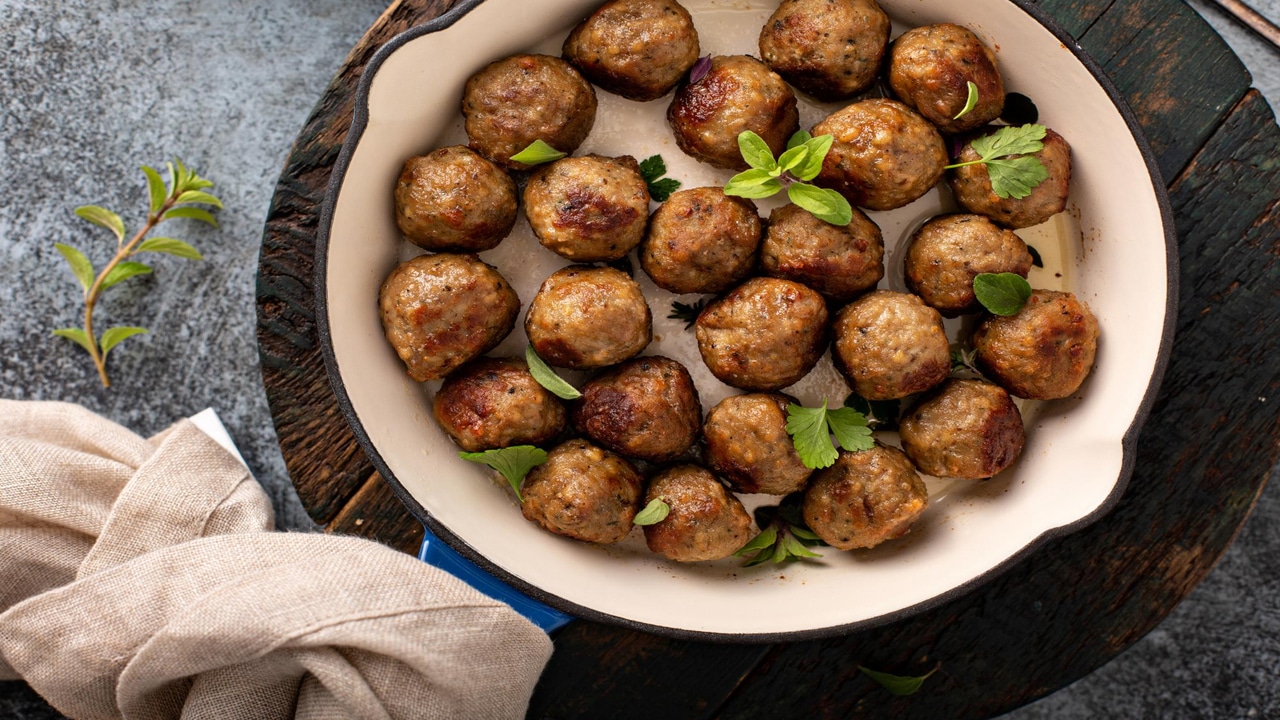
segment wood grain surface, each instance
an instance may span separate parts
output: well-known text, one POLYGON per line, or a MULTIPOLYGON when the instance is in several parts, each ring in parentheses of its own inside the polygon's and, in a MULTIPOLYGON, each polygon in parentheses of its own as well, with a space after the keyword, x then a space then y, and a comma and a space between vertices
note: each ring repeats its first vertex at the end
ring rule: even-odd
MULTIPOLYGON (((580 620, 556 634, 556 651, 532 700, 530 718, 988 717, 1012 709, 1074 681, 1115 656, 1155 626, 1211 569, 1244 521, 1275 461, 1280 433, 1280 333, 1275 332, 1280 296, 1280 129, 1239 62, 1208 26, 1177 0, 1044 0, 1038 5, 1058 19, 1100 63, 1133 106, 1169 183, 1179 234, 1182 268, 1176 344, 1163 387, 1139 442, 1135 474, 1117 508, 1097 523, 1051 543, 981 589, 914 618, 841 638, 775 645, 718 645, 678 641, 580 620), (919 693, 907 698, 892 697, 858 672, 858 664, 900 674, 916 674, 941 667, 919 693)), ((412 552, 422 531, 364 457, 336 406, 320 355, 313 314, 312 262, 319 209, 334 160, 349 127, 354 86, 373 52, 397 32, 444 13, 454 3, 407 0, 393 4, 357 45, 301 132, 278 186, 264 235, 258 281, 259 336, 265 384, 289 471, 308 512, 331 531, 359 534, 412 552)))

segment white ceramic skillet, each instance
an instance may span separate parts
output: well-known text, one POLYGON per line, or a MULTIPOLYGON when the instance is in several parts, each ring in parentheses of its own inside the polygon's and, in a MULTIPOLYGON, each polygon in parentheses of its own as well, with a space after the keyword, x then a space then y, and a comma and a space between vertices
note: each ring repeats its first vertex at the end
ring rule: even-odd
MULTIPOLYGON (((837 634, 911 615, 974 588, 1033 551, 1039 543, 1091 523, 1115 505, 1130 474, 1137 433, 1155 395, 1167 358, 1176 306, 1176 242, 1163 182, 1135 120, 1112 84, 1067 34, 1027 0, 880 0, 900 33, 907 27, 946 21, 967 25, 995 49, 1007 89, 1033 98, 1042 123, 1061 133, 1074 148, 1069 210, 1039 227, 1018 231, 1046 260, 1029 278, 1033 286, 1072 290, 1089 304, 1103 328, 1095 370, 1076 396, 1048 404, 1023 404, 1029 442, 1015 467, 986 482, 928 481, 931 507, 907 536, 869 551, 845 552, 825 547, 821 561, 743 568, 739 558, 680 566, 647 552, 638 529, 620 545, 601 547, 553 536, 523 519, 511 490, 482 467, 464 461, 432 419, 430 400, 439 383, 413 383, 383 335, 376 303, 380 282, 398 262, 420 252, 399 238, 393 218, 392 190, 405 158, 465 140, 459 108, 464 81, 487 63, 518 52, 558 53, 563 38, 600 0, 468 0, 444 16, 393 39, 372 59, 359 86, 353 127, 337 165, 323 212, 317 248, 318 319, 328 370, 340 404, 370 459, 410 509, 451 546, 512 586, 574 615, 676 636, 716 640, 779 640, 837 634)), ((673 176, 689 187, 723 184, 731 174, 698 163, 680 153, 663 118, 669 98, 637 104, 597 89, 600 107, 594 130, 579 153, 663 155, 673 176)), ((771 0, 687 0, 706 54, 758 53, 755 37, 777 3, 771 0)), ((733 391, 708 374, 683 323, 666 319, 673 297, 638 273, 655 317, 655 341, 645 352, 679 359, 694 373, 705 410, 733 391)), ((511 237, 481 257, 505 274, 526 306, 542 280, 567 262, 540 247, 521 218, 511 237)), ((902 290, 901 256, 906 236, 923 221, 954 206, 943 188, 904 208, 871 215, 885 233, 887 277, 881 285, 902 290)), ((840 403, 848 391, 826 358, 810 376, 788 390, 807 404, 840 403)), ((492 355, 520 355, 525 345, 521 315, 516 330, 492 355)), ((820 106, 802 100, 802 126, 807 128, 838 105, 820 106)), ((749 507, 776 499, 745 496, 749 507)))

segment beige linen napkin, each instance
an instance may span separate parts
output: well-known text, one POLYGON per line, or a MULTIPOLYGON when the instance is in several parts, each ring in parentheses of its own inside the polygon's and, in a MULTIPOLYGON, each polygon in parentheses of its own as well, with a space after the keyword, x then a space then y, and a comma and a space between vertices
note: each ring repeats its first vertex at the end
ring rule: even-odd
POLYGON ((24 679, 58 710, 78 720, 341 718, 521 718, 552 645, 544 633, 505 605, 484 596, 444 572, 376 543, 352 537, 272 532, 271 504, 243 465, 187 420, 148 441, 73 404, 0 401, 0 679, 24 679))

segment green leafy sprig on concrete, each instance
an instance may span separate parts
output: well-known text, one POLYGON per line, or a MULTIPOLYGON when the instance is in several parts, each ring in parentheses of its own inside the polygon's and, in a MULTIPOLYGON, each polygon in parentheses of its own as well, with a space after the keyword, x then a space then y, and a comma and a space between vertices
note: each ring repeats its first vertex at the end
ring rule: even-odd
POLYGON ((1002 199, 1027 197, 1035 187, 1048 178, 1048 170, 1040 160, 1032 155, 1043 149, 1043 140, 1047 130, 1043 125, 1028 124, 1021 126, 1006 126, 989 135, 976 138, 969 145, 978 153, 979 159, 945 166, 949 169, 982 164, 986 165, 993 192, 1002 199))
POLYGON ((66 260, 82 288, 85 307, 83 328, 58 328, 52 333, 76 342, 90 354, 105 388, 111 385, 106 369, 106 358, 111 349, 127 338, 149 332, 145 328, 134 326, 119 326, 108 328, 99 335, 94 328, 94 311, 104 291, 134 276, 152 273, 152 267, 132 259, 142 253, 161 253, 194 260, 204 259, 201 253, 184 241, 170 237, 148 237, 152 230, 165 221, 182 218, 198 220, 217 227, 217 221, 207 209, 198 206, 222 207, 221 201, 205 190, 213 187, 213 183, 192 171, 176 160, 167 164, 170 180, 167 186, 156 170, 145 166, 141 168, 147 180, 149 195, 149 210, 146 221, 138 231, 126 241, 126 226, 118 214, 102 207, 90 205, 76 208, 75 214, 87 221, 111 231, 117 241, 114 256, 98 270, 85 253, 69 245, 55 242, 55 247, 66 260))
POLYGON ((744 131, 738 137, 739 148, 743 158, 751 168, 732 177, 724 188, 724 194, 754 199, 772 196, 785 188, 791 202, 808 211, 820 220, 839 226, 848 225, 852 219, 852 209, 848 201, 836 191, 818 187, 807 183, 818 175, 834 140, 833 135, 823 135, 815 138, 805 131, 799 131, 789 140, 787 149, 775 160, 767 143, 757 134, 751 131, 744 131))

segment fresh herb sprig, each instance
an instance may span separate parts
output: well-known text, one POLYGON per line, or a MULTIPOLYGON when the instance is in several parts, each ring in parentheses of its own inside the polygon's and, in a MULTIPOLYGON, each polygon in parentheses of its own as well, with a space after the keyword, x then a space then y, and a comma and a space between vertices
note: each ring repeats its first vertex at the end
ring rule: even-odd
POLYGON ((669 199, 670 195, 680 188, 681 182, 673 178, 662 177, 668 172, 662 156, 654 154, 639 163, 640 172, 647 185, 650 196, 655 202, 664 202, 669 199))
POLYGON ((940 669, 940 663, 926 674, 919 676, 900 676, 872 670, 861 665, 857 666, 859 670, 891 693, 898 696, 907 696, 915 694, 921 687, 925 681, 940 669))
POLYGON ((707 304, 707 299, 703 298, 692 304, 688 304, 677 301, 673 301, 668 318, 686 322, 685 329, 690 330, 695 324, 698 317, 707 304))
POLYGON ((528 166, 534 166, 557 160, 566 157, 567 153, 561 152, 541 139, 537 139, 518 153, 510 157, 510 161, 521 163, 528 166))
POLYGON ((814 552, 809 548, 826 544, 808 528, 803 518, 801 493, 795 493, 785 497, 777 507, 758 507, 755 512, 755 520, 763 530, 734 554, 739 557, 748 557, 745 568, 768 562, 780 563, 795 559, 823 557, 820 553, 814 552))
POLYGON ((548 456, 544 450, 530 445, 521 445, 504 448, 487 450, 482 452, 460 452, 459 457, 468 461, 486 465, 498 472, 510 483, 519 501, 523 502, 521 487, 524 479, 530 470, 546 461, 548 456))
POLYGON ((833 435, 841 447, 852 452, 870 450, 875 444, 867 418, 860 412, 848 407, 829 409, 825 398, 821 408, 802 407, 793 403, 788 405, 788 417, 785 429, 793 437, 793 444, 803 464, 810 469, 819 469, 830 467, 838 457, 838 452, 832 440, 833 435))
POLYGON ((951 119, 958 120, 971 111, 976 107, 979 97, 979 91, 977 85, 970 80, 967 84, 968 93, 966 103, 960 112, 951 119))
POLYGON ((545 389, 564 400, 574 400, 581 397, 581 393, 566 381, 559 377, 537 353, 532 344, 528 344, 525 353, 525 357, 530 373, 537 382, 545 389))
POLYGON ((768 145, 759 135, 751 131, 745 131, 738 135, 739 148, 743 158, 751 168, 732 177, 724 188, 725 194, 747 198, 763 198, 771 196, 785 188, 790 201, 823 221, 840 226, 848 225, 852 219, 852 209, 848 201, 836 191, 817 187, 807 182, 815 178, 822 169, 823 162, 834 141, 833 135, 823 135, 815 138, 805 131, 799 131, 791 137, 786 150, 776 159, 768 145))
POLYGON ((1017 314, 1025 304, 1032 292, 1031 286, 1025 278, 1015 273, 1005 272, 1001 273, 980 273, 973 278, 973 289, 978 302, 991 313, 1002 316, 1011 316, 1017 314))
POLYGON ((1032 155, 1043 149, 1043 140, 1047 130, 1043 125, 1028 124, 1021 126, 1006 126, 989 135, 973 139, 970 143, 981 159, 947 165, 947 169, 982 164, 986 165, 993 192, 1000 198, 1026 198, 1032 189, 1048 178, 1048 170, 1040 160, 1032 155))
POLYGON ((69 245, 55 242, 55 247, 65 259, 82 287, 85 307, 83 328, 58 328, 52 333, 76 342, 90 354, 105 388, 111 385, 106 369, 106 358, 111 349, 127 338, 150 331, 138 326, 118 326, 106 329, 99 337, 94 330, 94 311, 104 291, 129 278, 153 272, 151 266, 130 259, 141 253, 163 253, 186 259, 202 260, 202 254, 185 241, 170 237, 147 237, 156 226, 168 220, 183 218, 198 220, 217 227, 217 221, 210 212, 199 205, 222 208, 221 200, 205 191, 215 185, 176 160, 167 164, 170 180, 167 186, 156 170, 145 166, 141 168, 148 183, 149 207, 147 219, 140 229, 126 242, 126 226, 118 214, 99 206, 82 206, 75 209, 75 214, 88 222, 110 230, 116 239, 115 255, 98 271, 91 261, 82 251, 69 245))
POLYGON ((966 349, 962 347, 953 347, 950 354, 951 364, 951 374, 960 376, 971 375, 980 378, 984 377, 976 364, 976 351, 971 349, 966 349))
POLYGON ((663 497, 658 497, 649 502, 633 519, 633 524, 639 526, 646 526, 656 524, 666 518, 670 512, 670 506, 663 497))

